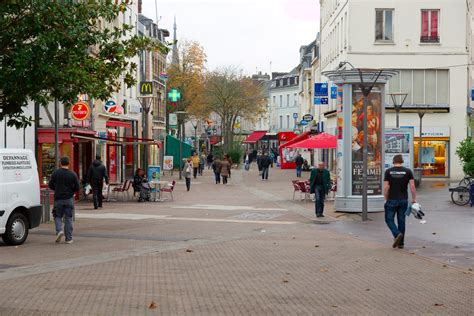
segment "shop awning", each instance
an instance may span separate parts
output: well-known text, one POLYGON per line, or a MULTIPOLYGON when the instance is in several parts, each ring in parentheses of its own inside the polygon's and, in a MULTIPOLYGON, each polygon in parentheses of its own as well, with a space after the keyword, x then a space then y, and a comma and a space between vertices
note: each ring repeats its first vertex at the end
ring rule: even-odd
POLYGON ((250 134, 244 142, 245 143, 249 143, 253 144, 255 143, 265 136, 267 132, 265 131, 255 131, 251 134, 250 134))
POLYGON ((280 148, 284 148, 310 137, 310 133, 309 132, 305 132, 299 135, 287 142, 280 146, 280 148))
POLYGON ((71 136, 74 138, 92 140, 96 140, 103 141, 108 144, 127 145, 137 145, 141 144, 148 145, 153 145, 157 146, 162 147, 162 143, 160 141, 156 141, 152 139, 147 139, 128 137, 113 137, 115 138, 105 137, 105 138, 93 135, 72 134, 71 136), (123 139, 125 140, 120 140, 123 139))
POLYGON ((337 140, 336 136, 325 133, 321 133, 314 136, 286 146, 288 148, 314 149, 331 149, 337 147, 337 140))

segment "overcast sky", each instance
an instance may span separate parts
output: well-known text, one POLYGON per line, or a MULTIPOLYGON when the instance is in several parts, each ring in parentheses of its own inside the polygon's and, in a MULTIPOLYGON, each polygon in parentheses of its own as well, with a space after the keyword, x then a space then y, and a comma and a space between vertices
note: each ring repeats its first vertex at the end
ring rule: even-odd
MULTIPOLYGON (((224 66, 237 66, 243 70, 245 74, 255 73, 257 69, 262 72, 279 71, 289 71, 299 63, 299 46, 308 44, 315 39, 319 28, 319 0, 156 0, 158 5, 159 27, 168 29, 172 35, 173 18, 176 14, 178 29, 178 40, 188 39, 200 42, 206 51, 209 69, 224 66)), ((143 14, 152 19, 156 19, 155 0, 143 0, 143 14)))

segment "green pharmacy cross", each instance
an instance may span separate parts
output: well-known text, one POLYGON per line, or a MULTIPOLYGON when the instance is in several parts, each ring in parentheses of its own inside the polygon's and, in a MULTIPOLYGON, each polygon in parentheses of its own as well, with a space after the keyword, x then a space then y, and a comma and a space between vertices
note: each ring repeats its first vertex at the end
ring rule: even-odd
POLYGON ((179 90, 175 89, 171 89, 171 90, 168 94, 168 100, 169 98, 171 102, 174 106, 181 98, 181 94, 179 90))

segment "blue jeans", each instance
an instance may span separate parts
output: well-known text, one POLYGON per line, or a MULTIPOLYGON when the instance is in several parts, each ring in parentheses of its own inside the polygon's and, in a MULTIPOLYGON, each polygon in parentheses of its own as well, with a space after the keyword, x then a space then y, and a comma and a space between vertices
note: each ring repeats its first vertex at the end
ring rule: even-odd
POLYGON ((301 177, 302 169, 302 167, 301 166, 297 166, 296 169, 296 175, 299 179, 301 177))
POLYGON ((220 173, 215 172, 214 175, 215 173, 215 178, 216 184, 220 183, 221 181, 220 173))
POLYGON ((55 219, 54 217, 55 222, 56 234, 63 230, 62 227, 62 220, 64 216, 64 230, 66 241, 72 240, 72 236, 73 228, 72 222, 74 207, 74 203, 73 198, 65 200, 55 200, 54 204, 55 212, 55 219))
POLYGON ((324 204, 325 194, 324 187, 321 185, 315 185, 315 210, 316 216, 318 216, 323 215, 324 209, 324 204))
MULTIPOLYGON (((391 231, 394 238, 396 238, 400 233, 405 234, 405 213, 407 209, 408 205, 408 200, 387 200, 384 206, 385 212, 385 221, 387 225, 391 231), (395 215, 397 218, 398 228, 395 222, 395 215)), ((403 238, 399 245, 404 245, 404 240, 403 238)))

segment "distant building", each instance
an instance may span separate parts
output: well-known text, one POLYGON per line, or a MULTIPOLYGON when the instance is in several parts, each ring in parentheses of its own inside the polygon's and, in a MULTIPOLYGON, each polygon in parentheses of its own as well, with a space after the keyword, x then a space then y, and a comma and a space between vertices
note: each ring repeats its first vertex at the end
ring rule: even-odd
POLYGON ((288 73, 273 73, 271 86, 269 90, 270 106, 270 113, 271 123, 270 130, 275 132, 290 131, 295 131, 298 127, 298 123, 304 113, 301 113, 299 99, 299 74, 297 68, 288 73))

